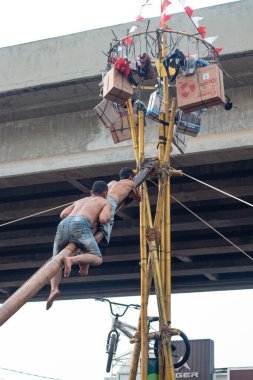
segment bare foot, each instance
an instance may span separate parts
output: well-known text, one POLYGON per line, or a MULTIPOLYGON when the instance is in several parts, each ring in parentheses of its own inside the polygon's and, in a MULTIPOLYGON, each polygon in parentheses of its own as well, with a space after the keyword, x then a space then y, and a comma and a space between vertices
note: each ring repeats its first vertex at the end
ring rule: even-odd
POLYGON ((49 310, 53 304, 54 300, 61 294, 59 290, 60 289, 56 289, 56 290, 50 292, 50 294, 48 298, 46 306, 46 310, 49 310))
POLYGON ((72 265, 71 263, 71 259, 67 257, 63 257, 62 262, 63 260, 64 268, 64 277, 69 277, 71 272, 72 265))
POLYGON ((82 276, 87 276, 88 274, 89 266, 88 264, 86 265, 79 264, 79 274, 82 276))

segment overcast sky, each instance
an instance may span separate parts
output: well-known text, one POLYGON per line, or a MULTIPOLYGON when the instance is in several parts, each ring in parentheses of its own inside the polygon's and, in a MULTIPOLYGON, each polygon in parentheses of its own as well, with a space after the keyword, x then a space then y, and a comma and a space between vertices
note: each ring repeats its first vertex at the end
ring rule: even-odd
MULTIPOLYGON (((45 302, 28 303, 0 329, 0 368, 37 374, 63 380, 103 379, 106 358, 105 351, 106 335, 110 328, 111 320, 107 305, 90 300, 78 300, 74 301, 57 301, 50 311, 45 311, 45 302)), ((85 0, 1 0, 0 47, 8 46, 82 31, 136 20, 144 0, 98 0, 93 2, 85 0)), ((184 331, 190 339, 207 338, 213 339, 215 343, 215 367, 253 366, 253 349, 252 308, 253 290, 172 295, 172 325, 184 331)), ((0 369, 0 379, 17 380, 38 378, 0 369)), ((194 9, 200 6, 222 3, 229 1, 190 0, 186 3, 194 9)), ((129 313, 127 319, 137 324, 138 312, 134 311, 129 313)), ((140 301, 139 297, 119 300, 128 303, 136 303, 140 301)), ((151 296, 150 313, 155 314, 155 299, 151 296)), ((128 350, 130 345, 122 340, 122 351, 128 350)), ((159 5, 156 12, 153 16, 159 16, 159 5)), ((182 10, 179 5, 172 10, 182 10)), ((152 1, 160 4, 159 0, 152 1)))
MULTIPOLYGON (((1 0, 0 47, 13 45, 77 32, 134 21, 140 12, 141 6, 146 0, 93 0, 95 1, 82 0, 1 0)), ((185 5, 189 5, 194 9, 205 6, 231 2, 231 0, 186 0, 185 5)), ((149 0, 150 5, 146 8, 145 15, 151 17, 159 16, 160 12, 160 0, 149 0)), ((171 0, 172 3, 168 9, 172 13, 184 10, 178 0, 171 0)))

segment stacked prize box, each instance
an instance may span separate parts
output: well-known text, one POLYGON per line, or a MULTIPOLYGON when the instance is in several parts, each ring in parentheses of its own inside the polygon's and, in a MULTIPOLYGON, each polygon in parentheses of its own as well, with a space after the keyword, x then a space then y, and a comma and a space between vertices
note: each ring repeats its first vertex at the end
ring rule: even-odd
POLYGON ((94 109, 97 113, 99 117, 105 126, 108 128, 118 119, 119 119, 119 111, 116 104, 106 99, 103 99, 94 109))
MULTIPOLYGON (((120 113, 120 117, 116 120, 110 128, 111 135, 115 144, 123 141, 130 140, 132 139, 129 121, 129 118, 127 110, 122 110, 120 113)), ((137 113, 136 109, 133 109, 134 118, 136 129, 138 120, 137 113)), ((138 132, 138 128, 136 131, 138 132)))
POLYGON ((179 133, 185 134, 190 136, 195 137, 197 136, 200 130, 201 122, 201 111, 193 112, 189 113, 185 113, 181 111, 177 113, 177 124, 176 131, 179 133))
POLYGON ((126 101, 133 95, 133 85, 129 83, 128 79, 125 77, 113 66, 106 74, 103 79, 103 98, 105 98, 114 102, 121 105, 125 105, 126 101))

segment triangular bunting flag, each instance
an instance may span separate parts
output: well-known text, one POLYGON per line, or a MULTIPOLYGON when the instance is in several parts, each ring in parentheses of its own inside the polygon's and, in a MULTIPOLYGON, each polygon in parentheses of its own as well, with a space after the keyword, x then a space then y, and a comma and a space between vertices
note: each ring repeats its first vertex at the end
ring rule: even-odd
POLYGON ((161 26, 167 22, 167 21, 171 19, 171 16, 166 14, 163 14, 161 17, 161 22, 160 26, 161 26))
POLYGON ((140 15, 138 15, 136 19, 136 23, 138 21, 144 20, 144 18, 140 15))
POLYGON ((211 44, 213 44, 213 42, 219 37, 217 36, 212 36, 214 37, 209 37, 205 38, 205 41, 211 44))
POLYGON ((199 25, 199 21, 200 21, 204 18, 202 17, 197 17, 193 16, 195 17, 191 17, 191 19, 195 26, 198 27, 199 25))
POLYGON ((129 33, 134 33, 135 31, 138 27, 137 25, 133 25, 130 30, 129 33))
POLYGON ((187 6, 183 9, 185 9, 185 11, 189 17, 191 17, 193 13, 193 10, 188 6, 187 6))
POLYGON ((168 0, 166 0, 162 3, 161 8, 161 13, 163 13, 165 11, 166 7, 170 5, 172 3, 168 0))
POLYGON ((197 28, 203 39, 204 37, 205 39, 206 33, 206 27, 202 26, 201 26, 197 28))

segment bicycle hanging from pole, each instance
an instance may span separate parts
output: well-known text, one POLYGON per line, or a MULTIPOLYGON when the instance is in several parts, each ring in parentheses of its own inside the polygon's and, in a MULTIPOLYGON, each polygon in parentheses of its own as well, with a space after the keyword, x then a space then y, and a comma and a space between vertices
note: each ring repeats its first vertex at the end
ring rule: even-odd
MULTIPOLYGON (((129 308, 140 310, 140 305, 136 304, 125 304, 112 301, 106 298, 95 298, 96 301, 107 302, 109 305, 112 318, 112 325, 107 337, 106 346, 106 353, 108 354, 106 368, 107 373, 111 372, 112 363, 116 355, 121 333, 127 337, 132 344, 139 339, 137 327, 119 319, 125 315, 129 308)), ((158 329, 153 326, 154 322, 159 322, 159 317, 155 316, 148 316, 147 319, 148 345, 148 361, 153 362, 153 360, 157 361, 161 347, 161 341, 158 329)), ((179 368, 188 360, 190 353, 190 344, 186 335, 181 331, 175 334, 181 338, 177 343, 171 342, 173 355, 173 365, 175 369, 179 368), (178 343, 181 342, 180 351, 178 343)))

